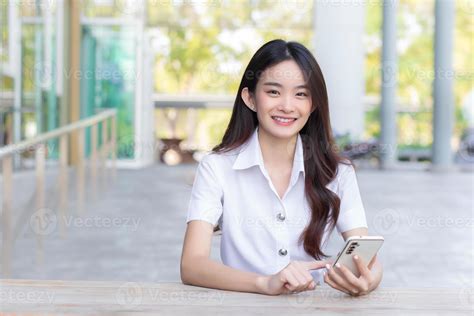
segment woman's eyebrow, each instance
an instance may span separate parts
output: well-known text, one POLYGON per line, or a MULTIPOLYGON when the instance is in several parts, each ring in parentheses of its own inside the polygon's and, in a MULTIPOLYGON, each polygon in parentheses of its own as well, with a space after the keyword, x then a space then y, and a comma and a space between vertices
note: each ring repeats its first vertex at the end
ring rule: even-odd
POLYGON ((279 83, 275 82, 266 82, 262 84, 265 86, 274 86, 281 87, 283 86, 279 83))
POLYGON ((297 89, 301 89, 299 88, 308 89, 308 85, 304 84, 303 85, 299 85, 294 88, 297 89))
MULTIPOLYGON (((275 82, 266 82, 262 84, 265 86, 276 86, 281 88, 282 86, 283 88, 283 85, 279 83, 275 82)), ((305 84, 301 85, 300 85, 293 87, 296 89, 302 88, 307 89, 308 89, 308 86, 305 84)))

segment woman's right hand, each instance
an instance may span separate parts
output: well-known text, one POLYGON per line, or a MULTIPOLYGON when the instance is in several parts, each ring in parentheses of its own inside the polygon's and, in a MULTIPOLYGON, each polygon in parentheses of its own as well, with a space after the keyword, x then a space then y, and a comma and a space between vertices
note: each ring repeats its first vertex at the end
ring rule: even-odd
POLYGON ((312 276, 309 271, 317 269, 324 268, 327 262, 323 261, 291 261, 286 267, 279 272, 273 275, 265 276, 260 277, 257 281, 257 285, 263 294, 272 295, 295 293, 315 289, 316 285, 312 276))

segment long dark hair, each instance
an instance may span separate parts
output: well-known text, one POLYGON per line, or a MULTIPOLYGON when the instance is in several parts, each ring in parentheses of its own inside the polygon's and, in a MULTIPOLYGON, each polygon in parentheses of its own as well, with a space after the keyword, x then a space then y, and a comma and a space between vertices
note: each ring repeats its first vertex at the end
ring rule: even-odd
POLYGON ((279 39, 264 44, 253 56, 244 72, 234 104, 230 121, 221 143, 212 149, 214 153, 227 152, 240 146, 248 140, 258 125, 257 115, 246 106, 241 96, 242 91, 246 86, 251 93, 255 93, 255 89, 259 78, 266 69, 286 60, 294 60, 299 66, 309 87, 312 104, 312 111, 307 122, 300 132, 303 144, 305 175, 305 196, 311 207, 312 213, 310 222, 301 235, 299 241, 304 243, 304 250, 317 260, 327 256, 321 250, 321 242, 328 223, 331 232, 334 228, 339 214, 340 198, 326 187, 336 176, 338 164, 342 161, 337 152, 332 135, 329 115, 327 89, 322 72, 316 60, 309 50, 301 44, 296 42, 289 42, 279 39))

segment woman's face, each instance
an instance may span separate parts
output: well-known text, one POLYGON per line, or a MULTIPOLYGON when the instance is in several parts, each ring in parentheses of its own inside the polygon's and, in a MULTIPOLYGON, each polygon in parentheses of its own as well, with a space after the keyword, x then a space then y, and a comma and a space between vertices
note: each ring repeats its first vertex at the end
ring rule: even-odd
POLYGON ((242 92, 242 97, 249 108, 256 111, 259 123, 259 128, 263 130, 274 137, 287 139, 296 135, 305 125, 311 113, 312 104, 309 90, 302 72, 300 68, 294 60, 287 60, 266 69, 262 74, 258 81, 254 94, 250 94, 246 87, 242 92))

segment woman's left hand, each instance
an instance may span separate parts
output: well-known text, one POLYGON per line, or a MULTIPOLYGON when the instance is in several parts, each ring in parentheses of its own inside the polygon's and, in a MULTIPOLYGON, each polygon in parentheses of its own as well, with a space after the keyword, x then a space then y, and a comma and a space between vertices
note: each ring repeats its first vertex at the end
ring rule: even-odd
POLYGON ((373 269, 376 262, 376 255, 371 261, 367 267, 366 263, 359 257, 354 255, 353 260, 360 273, 360 277, 355 276, 347 267, 338 263, 334 269, 331 265, 326 265, 327 271, 324 276, 325 282, 335 289, 339 290, 353 296, 358 296, 367 294, 377 287, 381 279, 381 269, 373 269), (339 269, 339 273, 335 271, 339 269))

